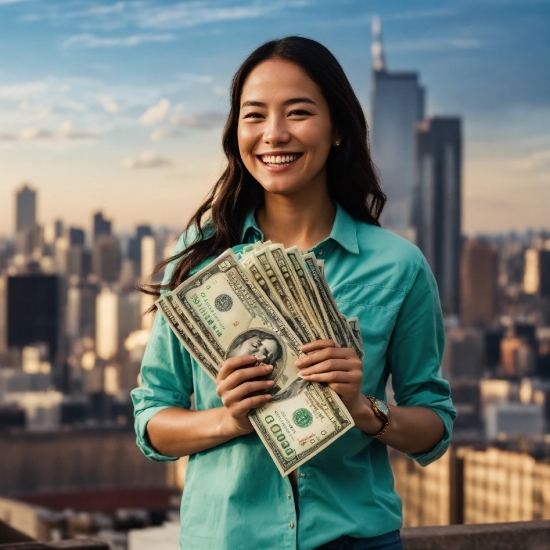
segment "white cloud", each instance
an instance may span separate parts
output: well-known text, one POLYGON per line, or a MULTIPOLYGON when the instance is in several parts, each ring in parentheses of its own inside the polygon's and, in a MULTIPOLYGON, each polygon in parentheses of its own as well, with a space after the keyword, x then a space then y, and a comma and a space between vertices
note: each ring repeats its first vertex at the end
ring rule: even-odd
POLYGON ((144 43, 152 43, 167 42, 175 40, 176 36, 172 34, 140 34, 128 36, 110 37, 101 37, 88 33, 84 33, 72 36, 63 43, 63 48, 77 47, 88 48, 121 47, 131 47, 138 46, 144 43))
POLYGON ((224 124, 227 116, 223 113, 216 111, 206 111, 204 112, 198 113, 191 115, 179 114, 173 116, 171 120, 172 124, 178 126, 205 129, 209 129, 216 128, 224 124))
POLYGON ((40 109, 34 113, 33 118, 36 120, 44 120, 48 118, 52 115, 52 111, 53 112, 51 108, 42 108, 40 109))
POLYGON ((116 100, 109 96, 105 96, 100 99, 101 104, 106 112, 113 114, 118 114, 123 110, 116 100))
POLYGON ((142 124, 146 125, 150 125, 158 123, 163 121, 167 116, 171 106, 170 100, 163 98, 156 104, 150 107, 141 115, 140 120, 142 124))
POLYGON ((137 157, 125 159, 121 164, 122 168, 129 170, 137 169, 154 168, 168 166, 172 164, 169 160, 154 152, 143 152, 137 157))
POLYGON ((174 129, 165 127, 160 127, 162 128, 157 128, 152 131, 150 135, 150 141, 156 142, 163 141, 177 136, 178 132, 174 129))
POLYGON ((77 128, 72 121, 64 121, 59 128, 59 134, 62 140, 77 140, 90 139, 94 137, 92 135, 77 128))
POLYGON ((30 0, 0 0, 0 5, 4 5, 20 3, 25 2, 30 0))
POLYGON ((550 149, 547 150, 537 151, 517 161, 513 161, 513 165, 516 170, 526 172, 550 172, 550 149))
POLYGON ((48 83, 41 81, 37 81, 35 82, 30 82, 8 85, 0 85, 0 98, 5 99, 19 101, 44 94, 48 89, 48 83))
POLYGON ((22 129, 18 137, 18 140, 23 141, 48 141, 52 140, 53 136, 51 132, 47 130, 34 127, 27 127, 22 129))
POLYGON ((187 73, 182 73, 184 74, 179 75, 182 80, 195 83, 202 84, 209 84, 214 81, 214 77, 211 75, 207 75, 187 73))
POLYGON ((0 142, 12 142, 16 140, 16 136, 11 134, 0 134, 0 142))

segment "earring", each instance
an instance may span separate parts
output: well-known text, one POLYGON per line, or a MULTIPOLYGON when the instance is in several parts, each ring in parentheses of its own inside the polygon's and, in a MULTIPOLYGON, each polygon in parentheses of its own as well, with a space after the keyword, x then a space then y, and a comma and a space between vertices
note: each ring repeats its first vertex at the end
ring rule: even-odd
POLYGON ((341 141, 339 140, 337 140, 334 145, 337 147, 341 145, 341 141))

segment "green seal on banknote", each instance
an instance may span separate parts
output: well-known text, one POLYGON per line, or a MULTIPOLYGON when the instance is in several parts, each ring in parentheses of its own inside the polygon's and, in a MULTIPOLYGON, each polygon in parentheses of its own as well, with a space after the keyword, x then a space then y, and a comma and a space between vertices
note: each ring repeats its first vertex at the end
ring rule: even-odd
POLYGON ((311 425, 313 421, 313 417, 311 413, 308 409, 304 408, 300 408, 295 411, 292 416, 294 422, 298 427, 302 428, 306 428, 311 425))

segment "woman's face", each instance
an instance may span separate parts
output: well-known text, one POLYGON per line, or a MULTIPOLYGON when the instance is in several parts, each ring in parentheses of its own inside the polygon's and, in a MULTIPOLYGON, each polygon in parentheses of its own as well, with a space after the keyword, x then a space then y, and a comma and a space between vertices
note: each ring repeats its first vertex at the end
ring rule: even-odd
POLYGON ((278 353, 277 344, 272 338, 265 338, 263 339, 258 336, 254 336, 241 343, 241 345, 234 350, 233 356, 238 356, 251 355, 257 358, 261 362, 273 365, 277 358, 278 353))
POLYGON ((332 124, 328 105, 316 83, 296 64, 286 60, 272 59, 260 64, 251 72, 244 84, 241 96, 238 129, 238 140, 241 157, 247 169, 268 193, 286 195, 317 190, 322 186, 326 186, 326 161, 331 147, 337 138, 332 124))

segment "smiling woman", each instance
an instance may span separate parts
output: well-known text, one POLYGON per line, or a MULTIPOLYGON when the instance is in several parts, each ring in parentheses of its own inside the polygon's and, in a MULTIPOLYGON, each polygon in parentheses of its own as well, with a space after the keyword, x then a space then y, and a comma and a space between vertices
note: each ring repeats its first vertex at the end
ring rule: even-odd
MULTIPOLYGON (((399 531, 402 522, 400 500, 394 490, 386 446, 402 450, 424 465, 442 456, 449 444, 454 416, 448 385, 438 374, 443 346, 443 326, 436 285, 427 263, 417 248, 380 227, 378 220, 385 201, 369 154, 367 127, 362 109, 339 63, 323 45, 305 38, 290 37, 260 45, 245 61, 232 80, 230 112, 222 140, 229 165, 190 222, 174 256, 157 267, 167 267, 163 283, 142 289, 154 295, 175 287, 215 255, 232 246, 235 251, 263 239, 317 253, 325 260, 325 276, 343 314, 359 318, 365 348, 363 361, 353 349, 342 348, 328 339, 302 345, 303 357, 296 362, 301 377, 284 392, 272 397, 273 382, 267 375, 276 367, 282 349, 269 333, 245 330, 233 344, 215 382, 208 378, 175 337, 161 315, 156 318, 142 366, 142 386, 133 391, 138 444, 149 459, 171 460, 190 455, 181 510, 181 546, 187 550, 262 549, 401 550, 399 531), (282 479, 247 417, 250 410, 269 401, 289 398, 308 380, 327 384, 340 395, 356 426, 289 476, 282 479), (385 387, 391 373, 397 406, 385 404, 385 387), (188 410, 194 393, 196 411, 188 410)), ((308 425, 307 409, 296 410, 293 422, 308 425)), ((225 295, 217 308, 232 307, 225 295)))

